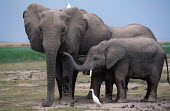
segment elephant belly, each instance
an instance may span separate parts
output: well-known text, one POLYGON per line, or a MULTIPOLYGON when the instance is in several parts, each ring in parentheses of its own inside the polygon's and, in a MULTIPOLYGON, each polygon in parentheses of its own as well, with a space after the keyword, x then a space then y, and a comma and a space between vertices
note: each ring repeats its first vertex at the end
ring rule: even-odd
POLYGON ((137 65, 136 67, 132 67, 134 68, 132 69, 128 72, 128 77, 129 77, 133 79, 145 79, 149 73, 147 71, 148 67, 147 69, 147 66, 137 65))

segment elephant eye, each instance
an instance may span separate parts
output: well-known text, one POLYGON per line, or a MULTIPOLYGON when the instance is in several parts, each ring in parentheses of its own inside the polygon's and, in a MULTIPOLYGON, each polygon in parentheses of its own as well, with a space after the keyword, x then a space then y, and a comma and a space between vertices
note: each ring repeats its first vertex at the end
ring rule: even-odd
POLYGON ((95 55, 93 59, 96 60, 98 60, 100 58, 96 56, 95 55))
POLYGON ((40 32, 44 31, 42 29, 42 27, 39 27, 40 32))
POLYGON ((65 28, 66 27, 62 28, 62 33, 65 32, 65 28))

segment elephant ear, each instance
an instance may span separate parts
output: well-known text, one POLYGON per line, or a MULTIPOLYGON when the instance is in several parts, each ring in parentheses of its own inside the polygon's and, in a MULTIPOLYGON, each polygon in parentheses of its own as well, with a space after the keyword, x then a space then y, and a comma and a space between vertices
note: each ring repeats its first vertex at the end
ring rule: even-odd
MULTIPOLYGON (((86 19, 85 19, 81 10, 76 7, 72 7, 74 8, 69 8, 62 11, 64 12, 68 15, 70 16, 68 24, 69 29, 67 34, 67 38, 66 40, 67 44, 71 44, 69 43, 73 44, 69 41, 75 40, 73 39, 77 39, 77 37, 81 39, 81 37, 83 37, 85 33, 85 31, 86 31, 88 27, 88 23, 86 19)), ((73 45, 70 45, 70 49, 72 46, 73 45)))
POLYGON ((110 45, 106 48, 105 57, 106 55, 106 68, 109 69, 115 65, 116 63, 117 62, 124 57, 125 53, 125 48, 121 43, 117 42, 115 43, 114 43, 110 45))
POLYGON ((40 13, 43 13, 41 12, 49 10, 49 8, 47 8, 41 5, 34 3, 30 5, 29 5, 27 9, 24 11, 23 15, 25 27, 25 30, 28 36, 28 38, 31 44, 31 48, 36 51, 40 52, 44 52, 44 50, 42 44, 42 39, 40 35, 39 28, 38 28, 41 17, 40 19, 40 13))

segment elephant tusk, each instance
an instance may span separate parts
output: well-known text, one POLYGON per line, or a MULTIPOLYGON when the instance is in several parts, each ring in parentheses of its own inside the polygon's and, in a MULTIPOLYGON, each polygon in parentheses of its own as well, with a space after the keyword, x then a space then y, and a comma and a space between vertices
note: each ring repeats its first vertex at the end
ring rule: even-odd
POLYGON ((92 75, 92 70, 90 70, 90 78, 92 75))

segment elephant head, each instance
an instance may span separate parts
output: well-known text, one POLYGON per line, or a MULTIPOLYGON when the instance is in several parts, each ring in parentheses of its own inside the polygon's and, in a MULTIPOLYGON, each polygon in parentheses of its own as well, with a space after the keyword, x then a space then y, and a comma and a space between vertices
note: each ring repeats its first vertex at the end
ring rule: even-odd
POLYGON ((84 18, 80 10, 77 8, 76 7, 68 9, 57 9, 53 11, 50 11, 50 9, 38 4, 34 3, 29 6, 28 7, 24 12, 23 15, 25 26, 25 30, 28 36, 28 38, 31 44, 31 48, 36 51, 41 52, 47 51, 52 48, 57 50, 64 41, 66 37, 71 36, 73 37, 78 36, 82 36, 84 33, 87 27, 87 22, 84 18), (49 46, 52 45, 53 45, 53 47, 49 46))
MULTIPOLYGON (((56 58, 59 51, 65 51, 71 53, 74 51, 75 47, 72 46, 74 38, 77 38, 82 37, 87 29, 87 21, 84 17, 80 9, 79 9, 75 7, 67 9, 68 8, 59 9, 53 10, 55 11, 50 11, 50 9, 38 4, 34 3, 34 4, 29 5, 27 9, 24 11, 23 15, 25 26, 25 30, 28 36, 28 38, 31 44, 31 48, 36 51, 40 52, 45 53, 47 66, 47 73, 48 87, 48 91, 53 90, 55 79, 56 58)), ((46 94, 49 95, 51 94, 46 94)))
POLYGON ((82 70, 80 71, 89 70, 105 68, 109 69, 114 66, 117 62, 118 61, 124 57, 125 53, 125 48, 121 43, 116 40, 110 40, 108 41, 104 41, 97 45, 92 47, 89 51, 87 56, 86 60, 83 65, 79 65, 76 63, 71 55, 65 52, 64 51, 64 55, 68 56, 73 66, 76 70, 82 70))

